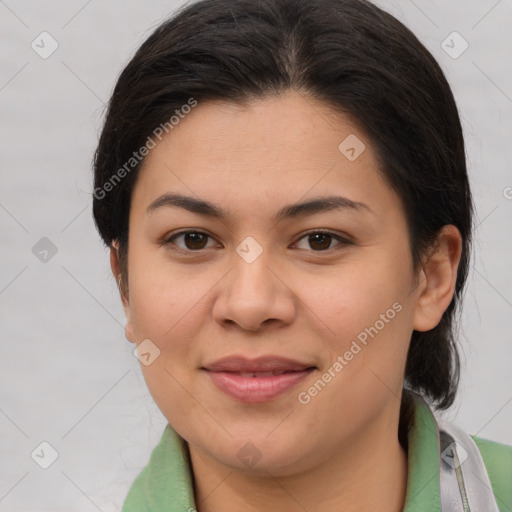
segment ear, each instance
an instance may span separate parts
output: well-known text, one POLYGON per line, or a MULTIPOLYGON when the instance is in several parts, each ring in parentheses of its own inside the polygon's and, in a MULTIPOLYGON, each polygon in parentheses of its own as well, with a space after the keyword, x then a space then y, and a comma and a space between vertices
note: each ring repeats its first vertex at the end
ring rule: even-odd
POLYGON ((439 234, 435 247, 429 255, 420 273, 419 280, 419 295, 415 308, 413 328, 418 331, 427 331, 436 327, 440 321, 444 312, 448 307, 454 294, 458 267, 462 249, 462 238, 458 229, 452 225, 444 225, 439 234))
POLYGON ((112 272, 115 279, 118 284, 119 291, 125 313, 126 319, 125 336, 128 341, 135 343, 135 339, 133 331, 133 326, 131 316, 131 309, 129 299, 129 297, 125 296, 121 282, 121 276, 119 254, 119 245, 116 239, 110 247, 110 263, 112 272))

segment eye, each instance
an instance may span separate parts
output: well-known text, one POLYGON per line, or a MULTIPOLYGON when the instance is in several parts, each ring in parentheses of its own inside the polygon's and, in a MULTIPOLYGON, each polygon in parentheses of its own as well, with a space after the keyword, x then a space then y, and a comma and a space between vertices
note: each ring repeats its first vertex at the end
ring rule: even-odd
POLYGON ((183 231, 185 232, 178 233, 171 236, 162 241, 162 245, 171 245, 169 244, 177 245, 177 247, 183 251, 197 251, 206 248, 205 243, 206 240, 211 237, 207 234, 200 231, 183 231), (173 242, 181 237, 184 237, 183 240, 185 247, 176 244, 173 242))
MULTIPOLYGON (((303 239, 307 238, 307 243, 312 247, 314 252, 322 252, 333 248, 330 246, 333 239, 337 240, 339 242, 338 246, 342 245, 352 244, 349 240, 337 234, 325 231, 314 231, 307 233, 300 238, 299 241, 303 239)), ((312 250, 307 248, 306 248, 306 250, 312 250)))

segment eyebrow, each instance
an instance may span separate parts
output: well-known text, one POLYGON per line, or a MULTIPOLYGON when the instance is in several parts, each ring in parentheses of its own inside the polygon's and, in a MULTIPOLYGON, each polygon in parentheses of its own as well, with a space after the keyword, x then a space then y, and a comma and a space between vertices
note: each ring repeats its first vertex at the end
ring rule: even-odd
MULTIPOLYGON (((362 202, 356 201, 340 196, 328 196, 324 197, 319 197, 306 202, 297 203, 288 205, 280 209, 275 215, 273 221, 278 222, 291 218, 295 218, 338 209, 348 209, 361 212, 366 211, 374 213, 368 205, 362 202)), ((188 196, 178 193, 165 193, 153 201, 146 209, 146 213, 150 214, 156 210, 163 207, 179 207, 200 215, 223 220, 227 220, 229 214, 221 208, 207 201, 188 196)))

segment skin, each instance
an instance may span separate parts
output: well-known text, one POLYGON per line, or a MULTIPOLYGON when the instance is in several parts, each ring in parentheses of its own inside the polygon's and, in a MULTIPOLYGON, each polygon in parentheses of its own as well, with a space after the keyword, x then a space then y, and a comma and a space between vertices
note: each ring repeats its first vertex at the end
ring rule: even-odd
MULTIPOLYGON (((126 339, 137 344, 148 338, 160 349, 160 356, 149 366, 141 365, 149 390, 167 420, 189 444, 195 482, 196 508, 200 511, 346 511, 374 510, 397 512, 403 509, 407 482, 407 454, 398 442, 399 407, 408 346, 412 332, 435 328, 453 296, 461 248, 461 236, 455 226, 444 226, 435 249, 416 274, 413 270, 405 216, 399 197, 383 180, 370 142, 355 121, 295 90, 284 94, 254 101, 244 107, 225 102, 201 102, 148 154, 133 191, 129 223, 128 296, 122 295, 127 320, 126 339), (254 357, 271 354, 292 358, 319 368, 297 386, 267 403, 244 404, 219 391, 200 368, 205 364, 234 353, 254 357), (371 326, 397 302, 403 307, 306 406, 298 402, 298 394, 311 387, 367 326, 371 326), (367 204, 372 212, 338 209, 274 223, 273 214, 284 205, 328 195, 338 195, 367 204), (229 212, 226 220, 212 219, 178 207, 164 206, 147 213, 147 207, 165 192, 178 192, 211 202, 229 212), (367 147, 355 161, 349 161, 337 147, 349 134, 355 134, 367 147), (254 262, 248 264, 235 250, 247 236, 252 236, 264 251, 254 262), (205 231, 210 237, 189 241, 183 236, 164 246, 158 242, 183 229, 205 231), (252 467, 238 458, 237 453, 250 442, 262 457, 252 467), (307 230, 328 231, 351 240, 343 244, 334 237, 316 241, 303 234, 307 230)), ((117 280, 120 270, 116 244, 111 249, 111 267, 117 280)))

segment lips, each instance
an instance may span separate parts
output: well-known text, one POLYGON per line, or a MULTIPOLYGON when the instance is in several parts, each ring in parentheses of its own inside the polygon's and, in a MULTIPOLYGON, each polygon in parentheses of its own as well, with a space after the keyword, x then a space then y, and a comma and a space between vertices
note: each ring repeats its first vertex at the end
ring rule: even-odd
POLYGON ((250 360, 242 356, 231 356, 206 365, 202 368, 216 387, 233 398, 246 403, 259 403, 271 400, 289 390, 309 375, 317 367, 312 365, 289 359, 276 356, 265 356, 250 360))
POLYGON ((261 371, 241 372, 226 372, 229 373, 233 373, 237 375, 239 375, 243 377, 268 377, 277 375, 281 375, 287 373, 291 373, 296 371, 298 370, 289 370, 285 371, 281 371, 265 372, 261 371))
POLYGON ((277 356, 264 356, 254 359, 248 359, 242 356, 231 356, 216 361, 210 364, 205 365, 203 368, 210 371, 219 372, 228 372, 250 374, 259 374, 278 375, 286 372, 301 371, 314 366, 310 364, 306 364, 290 359, 277 356))

